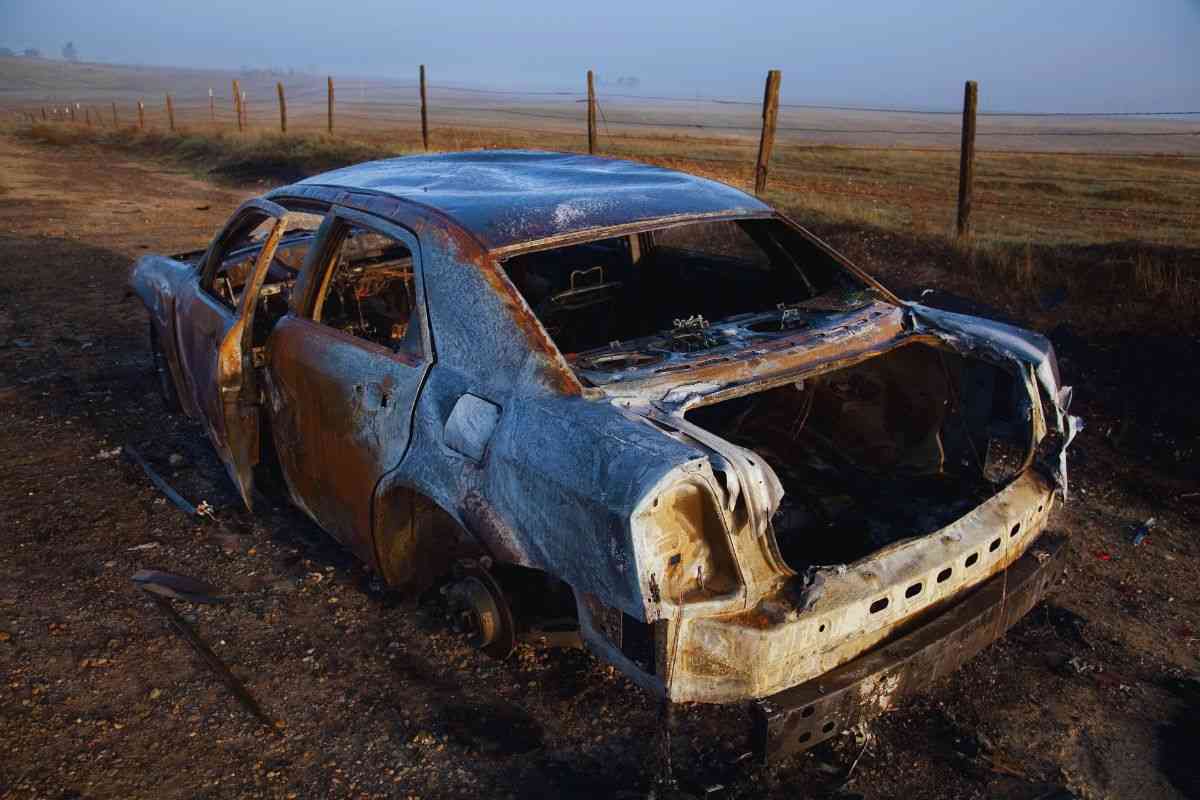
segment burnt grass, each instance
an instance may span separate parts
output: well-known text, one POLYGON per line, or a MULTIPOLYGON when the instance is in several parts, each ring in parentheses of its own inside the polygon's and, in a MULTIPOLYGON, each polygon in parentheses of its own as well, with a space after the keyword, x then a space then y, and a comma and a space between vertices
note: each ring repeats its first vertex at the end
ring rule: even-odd
MULTIPOLYGON (((245 512, 198 425, 164 412, 149 368, 144 311, 123 292, 128 266, 137 253, 200 247, 247 190, 210 184, 94 146, 50 148, 0 139, 0 520, 7 539, 0 562, 0 795, 25 797, 645 797, 661 776, 658 705, 587 652, 522 647, 505 663, 477 654, 453 631, 437 593, 410 603, 385 592, 349 554, 278 497, 245 512), (204 578, 232 597, 223 605, 174 604, 278 723, 269 729, 254 721, 129 581, 143 567, 204 578), (212 503, 223 526, 199 523, 171 505, 116 448, 132 444, 187 499, 212 503)), ((1050 596, 1006 636, 934 689, 867 727, 769 768, 748 759, 744 708, 681 707, 668 742, 678 788, 654 796, 940 798, 1199 797, 1200 631, 1198 425, 1193 393, 1200 380, 1196 312, 1144 294, 1129 273, 1143 245, 1046 250, 1035 257, 1055 267, 1032 280, 945 241, 818 222, 813 229, 905 296, 1027 324, 1050 335, 1087 427, 1072 449, 1072 498, 1051 524, 1071 536, 1069 568, 1050 596), (1131 546, 1132 529, 1151 516, 1157 521, 1143 545, 1131 546)), ((1196 252, 1159 248, 1157 259, 1196 264, 1196 252)))

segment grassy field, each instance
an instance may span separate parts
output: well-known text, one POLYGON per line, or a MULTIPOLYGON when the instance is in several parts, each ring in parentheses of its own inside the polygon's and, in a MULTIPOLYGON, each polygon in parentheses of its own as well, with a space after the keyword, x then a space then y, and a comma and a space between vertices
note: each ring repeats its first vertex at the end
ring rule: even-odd
MULTIPOLYGON (((900 279, 916 279, 911 270, 924 259, 1025 297, 1073 291, 1109 297, 1104 314, 1122 301, 1142 302, 1145 317, 1163 306, 1190 318, 1200 298, 1200 140, 1179 120, 983 118, 977 164, 972 241, 966 248, 953 241, 958 169, 956 118, 946 115, 929 117, 789 109, 782 116, 765 198, 810 226, 842 234, 841 246, 853 252, 868 231, 886 237, 909 270, 900 279), (796 133, 800 127, 834 130, 895 130, 890 134, 796 133), (1114 136, 1069 135, 1110 130, 1114 136)), ((283 181, 353 162, 422 150, 415 85, 396 81, 337 79, 335 134, 327 134, 325 80, 312 75, 128 67, 0 58, 0 106, 40 113, 48 106, 46 124, 15 123, 37 140, 57 146, 92 143, 182 161, 193 170, 245 181, 283 181), (231 102, 233 77, 247 96, 245 130, 239 133, 231 102), (279 135, 275 82, 288 87, 288 135, 279 135), (170 133, 163 97, 173 92, 177 131, 170 133), (136 102, 145 97, 145 130, 138 131, 136 102), (64 109, 77 102, 73 123, 64 109)), ((652 101, 601 95, 600 153, 682 169, 747 189, 752 185, 758 111, 752 104, 652 101)), ((432 150, 441 151, 504 146, 586 151, 582 104, 572 95, 508 94, 433 85, 430 92, 432 150)))

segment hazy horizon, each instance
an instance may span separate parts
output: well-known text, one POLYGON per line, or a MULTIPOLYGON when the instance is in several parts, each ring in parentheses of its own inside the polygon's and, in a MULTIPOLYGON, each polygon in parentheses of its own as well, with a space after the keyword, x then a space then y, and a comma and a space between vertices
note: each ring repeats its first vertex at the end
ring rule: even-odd
POLYGON ((981 109, 1041 111, 1183 111, 1200 109, 1200 0, 1167 0, 1147 7, 1107 0, 1065 2, 1050 10, 1031 0, 1018 0, 997 8, 975 9, 947 0, 926 0, 903 9, 875 0, 856 7, 824 0, 801 9, 780 5, 750 15, 732 3, 687 3, 665 0, 654 6, 619 0, 598 7, 567 11, 546 0, 530 0, 500 8, 475 0, 449 5, 413 4, 404 9, 376 0, 358 0, 331 13, 328 4, 302 0, 280 7, 213 0, 203 7, 175 0, 92 3, 74 0, 37 4, 0 0, 0 45, 17 50, 32 46, 57 59, 64 43, 73 40, 81 60, 216 69, 264 68, 412 79, 418 63, 428 63, 432 80, 486 88, 575 89, 588 67, 597 70, 612 91, 617 77, 637 78, 633 93, 757 99, 767 68, 783 69, 782 100, 787 102, 955 108, 965 79, 981 82, 981 109))

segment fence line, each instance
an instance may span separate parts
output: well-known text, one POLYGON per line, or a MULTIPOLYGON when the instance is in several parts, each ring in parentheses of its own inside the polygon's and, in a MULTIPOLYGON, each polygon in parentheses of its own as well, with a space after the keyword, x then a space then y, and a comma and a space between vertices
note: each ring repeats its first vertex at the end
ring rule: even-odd
MULTIPOLYGON (((635 142, 662 142, 670 131, 687 131, 690 150, 686 159, 700 164, 737 165, 751 173, 756 194, 765 194, 773 162, 783 173, 783 184, 795 186, 796 170, 812 167, 792 160, 799 153, 836 149, 877 153, 959 153, 957 230, 960 239, 970 238, 973 191, 977 179, 995 180, 986 170, 976 175, 976 140, 1004 143, 1003 139, 1099 139, 1115 142, 1200 140, 1200 130, 1181 128, 1163 129, 1162 124, 1183 125, 1200 111, 979 111, 973 82, 967 82, 962 111, 779 102, 780 72, 769 71, 762 101, 702 97, 690 98, 602 91, 590 70, 577 90, 509 90, 430 83, 421 64, 416 82, 346 81, 336 88, 332 75, 321 86, 309 79, 286 89, 283 81, 251 75, 231 80, 227 97, 211 86, 204 95, 164 91, 152 104, 136 97, 137 116, 119 114, 119 100, 105 97, 102 106, 111 106, 111 120, 96 106, 80 102, 47 104, 22 111, 31 125, 40 120, 116 128, 123 122, 141 129, 166 127, 171 133, 197 128, 251 130, 277 129, 282 136, 323 130, 331 136, 347 127, 363 134, 406 131, 430 151, 433 131, 442 136, 478 135, 484 141, 488 132, 529 133, 571 141, 586 140, 587 152, 601 152, 603 144, 627 154, 635 142), (938 118, 961 114, 959 128, 891 125, 885 127, 799 123, 796 114, 855 113, 938 118), (1110 127, 1007 128, 1003 121, 1038 118, 1110 120, 1110 127), (796 140, 801 137, 893 137, 892 145, 796 140), (907 137, 935 142, 938 137, 959 137, 958 148, 903 146, 907 137), (709 120, 687 118, 696 112, 679 105, 648 109, 638 104, 647 102, 709 106, 709 120), (554 122, 541 128, 496 124, 492 119, 514 118, 554 122), (272 118, 266 92, 276 96, 278 123, 266 123, 272 118), (997 120, 999 127, 978 128, 979 119, 997 120), (1129 129, 1131 118, 1153 126, 1129 129), (757 156, 750 155, 756 146, 748 134, 758 134, 757 156), (254 116, 250 115, 251 95, 258 98, 254 116), (788 155, 781 160, 774 152, 782 146, 788 155), (740 108, 759 110, 754 118, 740 108)), ((1087 157, 1087 153, 998 149, 978 153, 1049 154, 1087 157)), ((1093 183, 1135 183, 1145 179, 1114 176, 1087 180, 1093 183)), ((1109 158, 1143 159, 1149 153, 1104 153, 1109 158)), ((1165 179, 1155 184, 1200 186, 1200 181, 1165 179)), ((1105 210, 1098 207, 1057 205, 1060 209, 1105 210)), ((977 202, 990 206, 1004 205, 989 196, 977 202)), ((120 105, 134 101, 129 92, 122 92, 120 105)), ((1052 178, 1072 182, 1071 175, 1052 178)))

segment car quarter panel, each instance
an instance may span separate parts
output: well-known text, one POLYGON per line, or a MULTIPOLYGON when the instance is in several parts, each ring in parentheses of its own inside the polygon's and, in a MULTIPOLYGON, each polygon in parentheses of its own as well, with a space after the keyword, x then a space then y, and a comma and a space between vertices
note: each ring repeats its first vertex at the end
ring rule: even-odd
MULTIPOLYGON (((584 399, 578 382, 497 263, 460 230, 418 208, 404 221, 417 231, 421 244, 426 299, 436 359, 417 402, 410 450, 399 467, 382 480, 375 498, 403 497, 397 486, 428 496, 499 560, 542 569, 641 618, 646 614, 628 521, 638 500, 674 466, 701 456, 697 450, 674 440, 646 422, 628 417, 608 403, 584 399), (468 393, 501 409, 498 420, 478 462, 446 446, 446 425, 457 402, 468 393)), ((406 510, 381 504, 376 513, 377 536, 392 536, 406 510)))
POLYGON ((129 283, 130 288, 146 308, 158 335, 158 340, 166 357, 181 405, 188 415, 194 417, 198 412, 182 370, 176 324, 176 302, 181 292, 186 291, 189 283, 195 283, 197 273, 192 266, 178 260, 158 255, 147 255, 138 259, 131 272, 129 283))
POLYGON ((417 405, 412 448, 400 468, 387 478, 429 496, 499 561, 543 570, 641 620, 646 616, 646 599, 629 521, 639 500, 654 488, 671 469, 702 456, 701 451, 669 437, 646 422, 630 418, 611 405, 579 398, 513 393, 496 402, 501 408, 498 424, 478 462, 445 446, 445 427, 456 401, 475 385, 473 376, 439 366, 432 370, 417 405))

